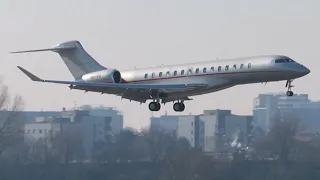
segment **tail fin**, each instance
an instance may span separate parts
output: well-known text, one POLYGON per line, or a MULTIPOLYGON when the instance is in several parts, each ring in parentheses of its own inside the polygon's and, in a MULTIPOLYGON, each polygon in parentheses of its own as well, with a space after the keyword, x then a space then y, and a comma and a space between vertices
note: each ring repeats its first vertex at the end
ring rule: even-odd
POLYGON ((63 60, 66 65, 73 76, 76 79, 80 78, 83 75, 88 73, 102 70, 107 69, 101 65, 86 52, 79 41, 69 41, 57 45, 52 47, 52 48, 33 50, 21 51, 11 52, 14 53, 20 53, 33 52, 46 51, 50 51, 58 53, 63 60))

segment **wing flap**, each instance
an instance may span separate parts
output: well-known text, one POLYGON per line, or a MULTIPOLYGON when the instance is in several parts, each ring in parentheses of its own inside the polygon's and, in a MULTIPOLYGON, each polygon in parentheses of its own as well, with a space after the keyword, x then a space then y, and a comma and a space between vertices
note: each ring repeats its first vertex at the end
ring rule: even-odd
POLYGON ((191 88, 204 87, 208 85, 203 83, 182 84, 131 84, 125 83, 127 84, 107 83, 88 82, 74 81, 67 81, 49 80, 45 80, 38 77, 23 68, 19 66, 18 67, 19 69, 33 81, 46 82, 50 83, 65 84, 76 86, 87 87, 91 87, 110 88, 114 88, 135 89, 146 89, 151 90, 172 89, 182 89, 191 88))

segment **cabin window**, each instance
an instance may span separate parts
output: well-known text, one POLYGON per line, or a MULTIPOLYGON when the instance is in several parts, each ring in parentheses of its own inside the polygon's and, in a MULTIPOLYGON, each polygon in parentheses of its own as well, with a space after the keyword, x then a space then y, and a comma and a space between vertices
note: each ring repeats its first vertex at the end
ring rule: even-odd
POLYGON ((228 71, 229 69, 229 65, 228 65, 225 67, 225 71, 228 71))
POLYGON ((203 68, 203 73, 206 73, 206 68, 203 68))
POLYGON ((159 77, 162 77, 162 72, 160 72, 159 75, 159 77))
POLYGON ((174 71, 174 76, 178 75, 177 74, 177 71, 174 71))
POLYGON ((211 67, 211 71, 214 72, 214 67, 211 67))
POLYGON ((196 74, 200 73, 199 72, 199 68, 196 69, 196 74))
POLYGON ((233 65, 233 69, 236 70, 236 65, 233 65))
POLYGON ((155 76, 155 73, 152 73, 152 78, 156 77, 155 76))
POLYGON ((184 70, 181 70, 181 75, 184 75, 184 70))
POLYGON ((241 64, 240 67, 240 69, 243 69, 244 65, 245 64, 241 64))
POLYGON ((248 66, 248 68, 251 68, 251 63, 249 63, 248 66))
POLYGON ((146 80, 148 78, 148 74, 146 73, 144 77, 146 80))
POLYGON ((221 66, 219 66, 218 69, 219 73, 221 70, 221 66))
POLYGON ((167 70, 166 76, 169 77, 170 76, 170 72, 168 71, 167 70))

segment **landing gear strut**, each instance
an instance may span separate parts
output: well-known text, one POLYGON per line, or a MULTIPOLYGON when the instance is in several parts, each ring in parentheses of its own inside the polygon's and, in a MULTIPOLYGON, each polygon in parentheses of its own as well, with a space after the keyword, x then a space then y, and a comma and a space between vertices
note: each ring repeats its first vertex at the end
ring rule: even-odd
POLYGON ((173 107, 174 111, 179 112, 181 112, 185 110, 185 106, 182 100, 181 102, 177 101, 179 102, 174 103, 173 107))
POLYGON ((286 93, 287 96, 293 96, 294 92, 293 94, 293 91, 291 91, 291 88, 295 86, 291 85, 291 84, 293 80, 287 80, 286 85, 286 86, 288 89, 286 93))

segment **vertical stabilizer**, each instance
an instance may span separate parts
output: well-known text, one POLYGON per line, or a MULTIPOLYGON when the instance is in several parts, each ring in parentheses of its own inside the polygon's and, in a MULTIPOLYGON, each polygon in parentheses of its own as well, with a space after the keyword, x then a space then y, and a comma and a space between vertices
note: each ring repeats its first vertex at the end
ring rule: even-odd
POLYGON ((78 79, 85 74, 89 73, 106 69, 106 68, 102 66, 86 52, 79 41, 73 40, 75 41, 70 41, 59 44, 51 48, 33 50, 21 51, 11 52, 14 53, 20 53, 33 52, 48 51, 52 51, 58 53, 62 59, 75 79, 78 79))
POLYGON ((102 66, 86 52, 79 41, 69 41, 57 45, 52 48, 54 52, 58 53, 63 60, 66 65, 73 76, 76 79, 80 78, 83 75, 89 73, 106 69, 106 68, 102 66))

